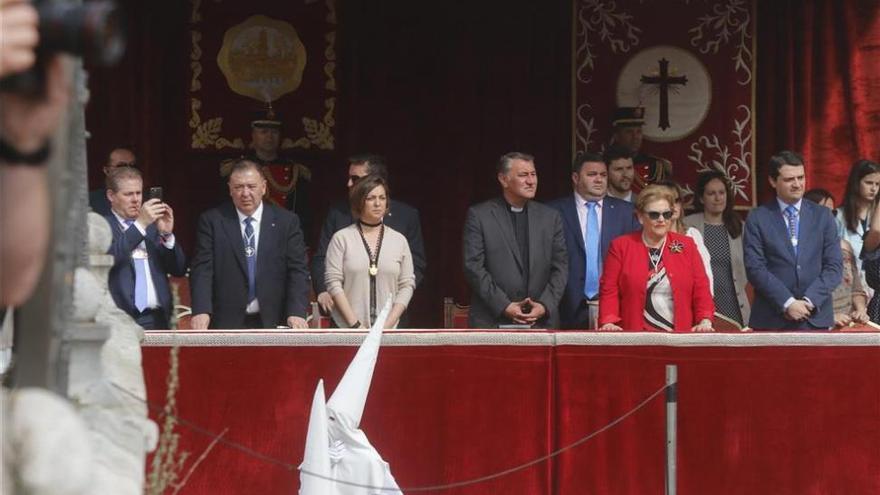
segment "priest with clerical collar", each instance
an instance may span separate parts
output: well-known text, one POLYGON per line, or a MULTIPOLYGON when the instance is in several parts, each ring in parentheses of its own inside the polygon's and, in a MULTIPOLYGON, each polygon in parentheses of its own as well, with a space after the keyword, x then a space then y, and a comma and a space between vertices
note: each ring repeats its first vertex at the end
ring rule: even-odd
POLYGON ((502 190, 502 196, 473 206, 468 211, 464 231, 464 272, 473 293, 468 323, 471 328, 495 328, 509 325, 542 328, 556 328, 559 324, 558 305, 566 284, 568 264, 561 218, 555 210, 533 200, 537 191, 538 179, 533 156, 524 153, 512 152, 502 156, 497 165, 497 178, 502 190))

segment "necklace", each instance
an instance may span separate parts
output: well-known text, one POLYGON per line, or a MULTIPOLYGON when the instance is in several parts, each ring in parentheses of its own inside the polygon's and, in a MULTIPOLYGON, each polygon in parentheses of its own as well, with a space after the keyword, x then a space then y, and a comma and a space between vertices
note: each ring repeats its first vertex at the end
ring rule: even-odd
POLYGON ((375 223, 369 223, 365 222, 362 220, 358 220, 359 225, 370 227, 377 227, 383 223, 381 220, 379 222, 375 223))
POLYGON ((378 274, 378 260, 383 241, 384 233, 384 225, 381 225, 377 239, 375 257, 365 237, 360 221, 357 225, 358 230, 369 259, 370 260, 369 273, 372 279, 378 274))
POLYGON ((666 243, 666 238, 665 236, 659 248, 653 248, 649 246, 644 234, 642 236, 642 240, 644 244, 648 249, 649 257, 649 261, 651 265, 652 269, 652 274, 656 274, 658 271, 658 267, 662 260, 663 251, 666 243))

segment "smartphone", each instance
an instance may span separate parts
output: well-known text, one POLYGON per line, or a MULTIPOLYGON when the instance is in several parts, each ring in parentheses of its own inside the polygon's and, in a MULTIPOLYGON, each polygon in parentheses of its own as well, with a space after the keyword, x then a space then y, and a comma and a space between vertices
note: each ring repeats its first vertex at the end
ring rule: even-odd
POLYGON ((163 188, 160 186, 153 186, 155 187, 150 187, 148 195, 148 200, 154 199, 158 199, 159 201, 163 201, 163 188))

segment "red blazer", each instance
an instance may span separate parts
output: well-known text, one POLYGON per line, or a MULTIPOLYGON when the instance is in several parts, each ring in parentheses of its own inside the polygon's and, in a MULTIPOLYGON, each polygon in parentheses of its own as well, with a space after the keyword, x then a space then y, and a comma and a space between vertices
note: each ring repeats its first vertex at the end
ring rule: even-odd
MULTIPOLYGON (((605 260, 600 285, 599 312, 599 326, 609 323, 614 323, 629 331, 642 331, 647 329, 643 316, 649 273, 649 261, 648 250, 641 238, 641 230, 615 238, 612 242, 605 260)), ((674 314, 673 324, 676 332, 688 332, 696 323, 705 318, 711 319, 714 313, 714 305, 703 263, 693 239, 685 235, 669 232, 662 257, 673 292, 674 314), (670 246, 676 243, 682 246, 681 252, 673 252, 670 246)))

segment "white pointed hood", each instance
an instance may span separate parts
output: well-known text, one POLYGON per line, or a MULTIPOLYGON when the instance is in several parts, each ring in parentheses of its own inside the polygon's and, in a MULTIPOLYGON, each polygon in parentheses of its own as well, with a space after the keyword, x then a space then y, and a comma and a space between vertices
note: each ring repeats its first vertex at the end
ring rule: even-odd
POLYGON ((369 390, 385 324, 392 305, 391 297, 389 298, 353 359, 346 370, 340 382, 327 403, 327 407, 332 414, 345 416, 348 423, 355 427, 359 427, 369 390))
POLYGON ((329 448, 328 421, 325 403, 325 394, 323 380, 319 380, 314 395, 310 416, 303 461, 300 466, 300 476, 301 482, 299 495, 330 495, 334 485, 329 479, 332 475, 329 448), (307 473, 312 473, 320 476, 314 476, 307 473))

